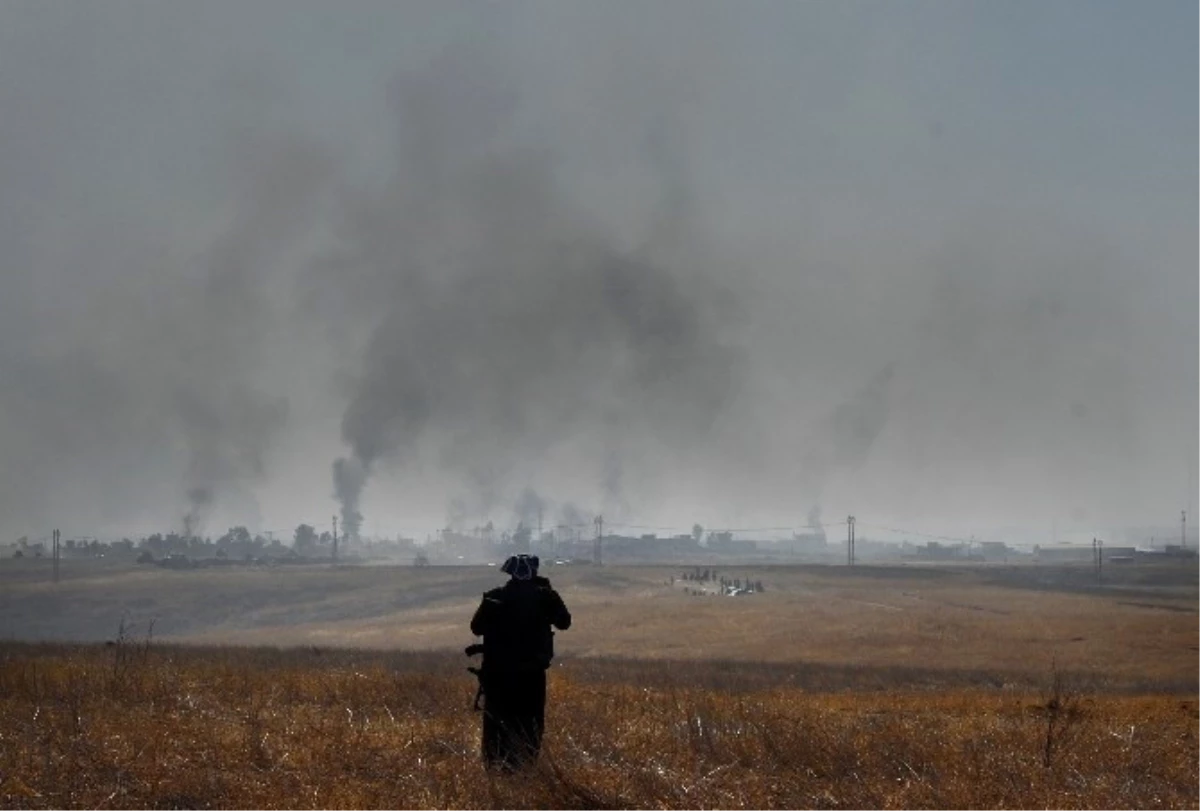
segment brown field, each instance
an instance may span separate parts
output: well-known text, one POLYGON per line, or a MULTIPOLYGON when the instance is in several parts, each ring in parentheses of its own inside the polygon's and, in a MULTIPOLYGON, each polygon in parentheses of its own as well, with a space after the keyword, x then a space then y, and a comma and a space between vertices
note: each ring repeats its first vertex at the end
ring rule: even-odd
POLYGON ((1163 569, 1130 567, 1096 586, 1085 569, 860 567, 720 567, 721 575, 761 580, 767 592, 738 598, 687 595, 679 567, 558 567, 549 572, 575 615, 575 627, 557 637, 558 659, 551 675, 546 752, 537 771, 520 780, 488 776, 477 759, 479 717, 469 710, 475 682, 465 670, 466 623, 481 592, 500 580, 494 569, 361 567, 176 572, 107 563, 65 565, 62 583, 48 584, 41 567, 0 564, 0 654, 0 805, 24 807, 1198 807, 1197 602, 1196 565, 1163 569))

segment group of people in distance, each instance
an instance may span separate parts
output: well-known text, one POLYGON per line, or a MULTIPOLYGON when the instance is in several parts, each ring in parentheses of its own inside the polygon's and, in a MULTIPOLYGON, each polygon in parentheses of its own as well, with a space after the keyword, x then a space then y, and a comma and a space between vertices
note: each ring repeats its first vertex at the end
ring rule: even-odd
POLYGON ((554 629, 565 630, 571 626, 571 616, 563 600, 547 579, 539 574, 539 557, 531 555, 517 555, 506 559, 500 570, 510 577, 504 585, 486 592, 470 623, 470 632, 483 638, 482 644, 467 647, 468 654, 483 653, 482 667, 473 670, 479 677, 483 703, 482 754, 487 768, 511 773, 535 761, 540 752, 545 723, 547 675, 554 653, 554 629))

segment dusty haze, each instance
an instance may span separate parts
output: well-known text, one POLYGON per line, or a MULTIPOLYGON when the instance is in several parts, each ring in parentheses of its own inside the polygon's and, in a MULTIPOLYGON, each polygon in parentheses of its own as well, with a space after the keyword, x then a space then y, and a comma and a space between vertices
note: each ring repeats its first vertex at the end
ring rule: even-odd
POLYGON ((1085 532, 1173 521, 1193 497, 1197 443, 1197 12, 1194 4, 779 3, 507 4, 11 2, 0 5, 0 535, 122 535, 189 525, 216 534, 233 523, 287 532, 299 522, 421 535, 444 524, 585 523, 599 511, 613 524, 804 527, 817 514, 933 532, 982 533, 997 525, 1085 532))

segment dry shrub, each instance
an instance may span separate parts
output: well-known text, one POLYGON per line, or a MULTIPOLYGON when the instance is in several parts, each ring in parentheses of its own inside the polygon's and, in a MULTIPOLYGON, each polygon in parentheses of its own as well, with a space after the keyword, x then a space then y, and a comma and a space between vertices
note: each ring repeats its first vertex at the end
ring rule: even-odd
POLYGON ((813 693, 786 685, 724 683, 719 666, 691 665, 691 679, 617 680, 609 663, 600 679, 583 659, 551 672, 546 748, 537 767, 517 777, 490 775, 477 757, 479 717, 469 711, 475 683, 458 657, 445 654, 406 654, 341 651, 162 647, 44 646, 0 645, 0 805, 31 808, 260 808, 549 807, 777 808, 1016 807, 1197 807, 1197 704, 1195 695, 1079 695, 1067 735, 1059 719, 1048 734, 1048 696, 1035 690, 922 689, 901 681, 888 690, 813 693))

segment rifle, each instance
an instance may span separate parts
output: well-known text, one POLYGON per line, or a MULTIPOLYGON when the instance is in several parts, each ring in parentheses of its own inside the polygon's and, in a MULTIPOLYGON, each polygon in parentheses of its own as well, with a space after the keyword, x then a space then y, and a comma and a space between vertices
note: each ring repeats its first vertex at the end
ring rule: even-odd
MULTIPOLYGON (((468 666, 467 670, 476 676, 478 680, 478 685, 472 707, 473 711, 481 711, 480 701, 484 698, 485 694, 484 689, 484 677, 481 667, 468 666)), ((480 643, 473 643, 465 648, 465 655, 470 656, 485 653, 485 646, 480 643)))

